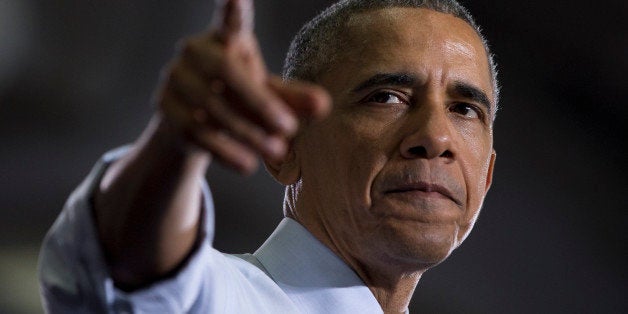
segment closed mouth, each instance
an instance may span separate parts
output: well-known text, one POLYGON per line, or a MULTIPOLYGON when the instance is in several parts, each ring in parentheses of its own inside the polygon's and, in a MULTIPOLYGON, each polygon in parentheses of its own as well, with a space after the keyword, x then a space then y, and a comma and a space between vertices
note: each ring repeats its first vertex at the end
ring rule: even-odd
POLYGON ((460 206, 462 205, 460 201, 456 199, 448 189, 443 186, 436 184, 432 184, 424 182, 416 182, 410 183, 403 184, 385 192, 386 194, 399 193, 413 192, 417 191, 427 193, 437 193, 442 195, 451 200, 455 203, 460 206))

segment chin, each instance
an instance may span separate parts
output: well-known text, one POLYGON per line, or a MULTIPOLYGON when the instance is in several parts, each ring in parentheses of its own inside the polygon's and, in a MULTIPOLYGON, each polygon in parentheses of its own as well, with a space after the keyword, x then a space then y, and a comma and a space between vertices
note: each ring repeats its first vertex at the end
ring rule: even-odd
POLYGON ((405 264, 406 267, 421 269, 425 270, 442 262, 448 257, 456 247, 458 226, 450 224, 439 224, 415 222, 411 223, 405 222, 400 225, 397 223, 385 224, 388 226, 380 226, 378 232, 373 234, 375 238, 370 240, 378 242, 379 250, 387 256, 386 260, 399 264, 405 264))

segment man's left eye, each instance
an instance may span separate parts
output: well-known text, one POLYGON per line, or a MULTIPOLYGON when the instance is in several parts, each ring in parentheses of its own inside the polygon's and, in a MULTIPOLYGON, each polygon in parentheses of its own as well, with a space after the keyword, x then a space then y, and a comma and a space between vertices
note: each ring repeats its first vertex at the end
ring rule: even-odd
POLYGON ((374 103, 395 104, 404 103, 404 102, 401 97, 391 92, 378 92, 373 94, 366 98, 367 103, 368 102, 374 103))
POLYGON ((450 111, 464 116, 465 118, 474 119, 480 118, 483 116, 482 115, 481 111, 474 106, 470 104, 464 103, 456 103, 450 107, 450 111))

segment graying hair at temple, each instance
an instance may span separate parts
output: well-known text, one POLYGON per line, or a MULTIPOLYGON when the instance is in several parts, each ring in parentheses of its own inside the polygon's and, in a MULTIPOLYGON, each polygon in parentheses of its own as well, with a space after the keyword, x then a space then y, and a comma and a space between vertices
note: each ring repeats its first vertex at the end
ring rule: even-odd
POLYGON ((345 23, 352 15, 372 10, 390 7, 409 7, 424 8, 453 15, 465 21, 473 27, 483 42, 488 58, 494 93, 494 103, 498 104, 499 92, 499 86, 497 78, 497 68, 487 41, 481 32, 480 28, 475 22, 469 11, 455 0, 344 0, 336 3, 322 12, 302 27, 291 43, 283 68, 283 79, 298 79, 315 82, 320 74, 326 69, 323 65, 332 63, 338 51, 334 48, 340 46, 340 35, 345 23))

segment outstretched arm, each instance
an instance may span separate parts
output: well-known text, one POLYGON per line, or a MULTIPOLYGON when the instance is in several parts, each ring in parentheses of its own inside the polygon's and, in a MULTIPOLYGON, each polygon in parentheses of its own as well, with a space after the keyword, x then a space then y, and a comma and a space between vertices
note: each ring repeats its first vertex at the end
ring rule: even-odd
POLYGON ((256 169, 259 157, 275 161, 284 157, 291 137, 296 133, 299 120, 306 117, 320 117, 328 111, 330 104, 328 95, 318 87, 304 83, 283 83, 280 78, 268 73, 261 57, 253 30, 253 10, 250 0, 226 0, 219 3, 209 31, 183 40, 176 55, 163 72, 160 87, 156 93, 157 111, 149 124, 127 155, 113 164, 104 175, 94 198, 94 208, 98 233, 103 246, 114 282, 120 287, 132 289, 153 281, 167 274, 181 264, 190 253, 198 236, 201 211, 201 179, 212 161, 217 160, 241 173, 248 174, 256 169))

